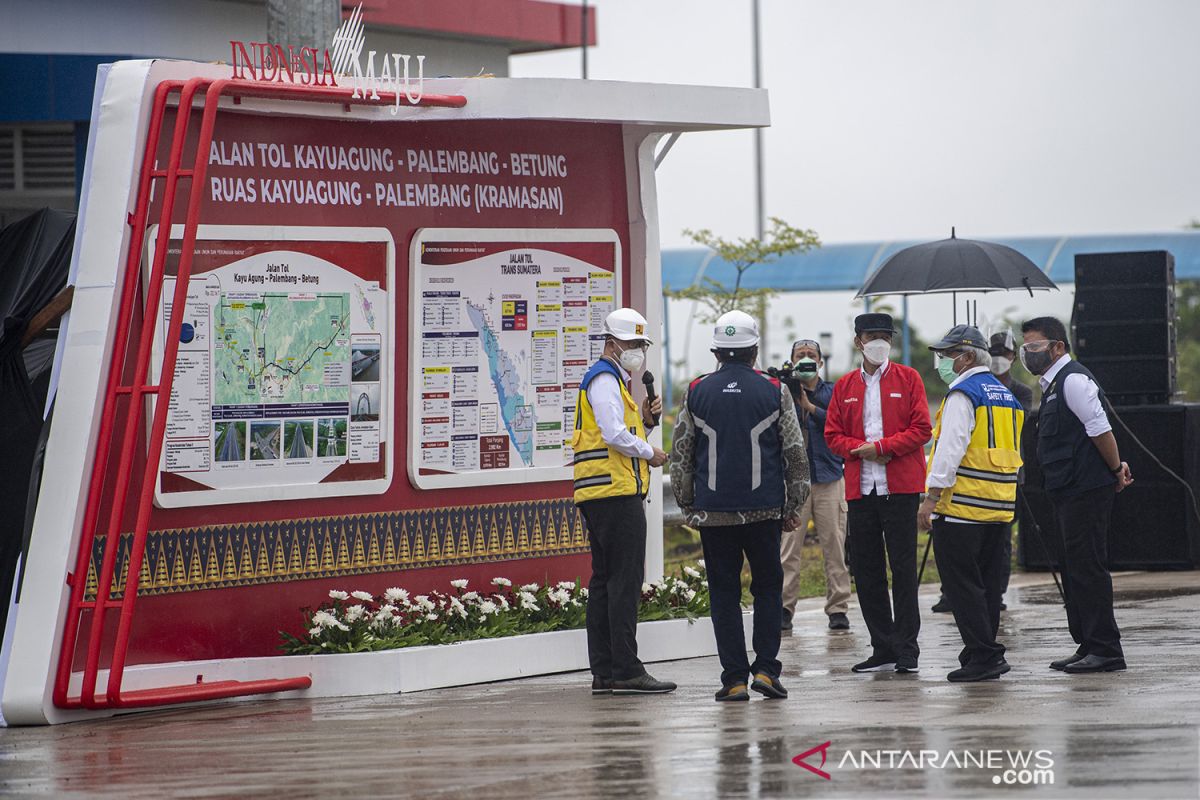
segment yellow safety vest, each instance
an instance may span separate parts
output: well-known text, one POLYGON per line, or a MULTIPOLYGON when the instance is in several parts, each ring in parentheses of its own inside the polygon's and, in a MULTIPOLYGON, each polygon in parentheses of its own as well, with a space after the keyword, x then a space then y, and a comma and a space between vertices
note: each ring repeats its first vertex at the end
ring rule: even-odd
MULTIPOLYGON (((1016 509, 1017 473, 1022 464, 1019 448, 1024 412, 1009 390, 990 374, 979 373, 955 387, 955 391, 962 391, 974 404, 975 424, 967 449, 958 467, 955 483, 943 491, 933 512, 952 520, 963 520, 975 522, 1011 522, 1016 509)), ((941 431, 942 413, 945 403, 944 398, 938 411, 933 432, 934 442, 928 463, 927 474, 932 465, 941 431)))
POLYGON ((624 423, 626 428, 639 438, 645 439, 646 435, 639 410, 616 368, 601 360, 589 370, 580 383, 572 445, 574 452, 574 499, 576 503, 608 497, 635 496, 644 497, 649 489, 650 473, 648 464, 643 459, 627 456, 609 447, 604 441, 587 397, 586 388, 592 379, 601 372, 607 371, 616 376, 624 404, 624 423))

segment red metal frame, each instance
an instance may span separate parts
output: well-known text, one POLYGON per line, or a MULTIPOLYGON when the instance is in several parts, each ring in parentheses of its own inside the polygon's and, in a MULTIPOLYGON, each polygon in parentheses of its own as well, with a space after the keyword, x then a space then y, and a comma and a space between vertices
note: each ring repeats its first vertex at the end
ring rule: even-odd
POLYGON ((209 149, 222 96, 245 97, 358 105, 400 104, 460 108, 467 100, 457 95, 426 95, 414 104, 403 94, 379 92, 379 100, 354 95, 350 88, 296 86, 224 79, 194 78, 187 81, 163 81, 155 90, 134 212, 129 217, 131 236, 96 448, 75 570, 66 577, 71 590, 52 696, 55 706, 68 709, 132 708, 309 688, 311 676, 249 681, 224 681, 121 691, 167 415, 199 221, 209 149), (190 180, 182 245, 158 386, 146 384, 163 285, 166 259, 179 180, 190 180), (156 400, 139 487, 137 513, 129 556, 126 582, 120 600, 111 596, 121 523, 125 516, 145 402, 150 396, 156 400), (146 299, 132 382, 121 383, 139 286, 140 268, 153 180, 165 180, 153 263, 145 285, 146 299), (104 551, 95 601, 84 598, 115 433, 118 404, 126 402, 118 465, 112 481, 112 507, 105 529, 104 551), (165 171, 154 166, 170 94, 180 93, 170 154, 165 171), (80 696, 70 697, 70 683, 83 613, 92 613, 80 696), (204 89, 203 113, 192 169, 180 168, 195 95, 204 89), (108 612, 117 608, 119 615, 105 691, 99 696, 96 691, 108 612))

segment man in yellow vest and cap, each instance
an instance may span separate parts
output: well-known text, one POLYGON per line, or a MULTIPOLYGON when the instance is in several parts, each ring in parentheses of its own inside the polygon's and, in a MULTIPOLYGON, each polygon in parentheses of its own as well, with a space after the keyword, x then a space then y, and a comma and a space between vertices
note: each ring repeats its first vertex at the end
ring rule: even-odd
POLYGON ((671 692, 677 684, 657 680, 648 674, 637 656, 636 627, 644 575, 647 528, 643 502, 651 484, 650 468, 664 465, 668 454, 646 442, 646 431, 661 412, 661 399, 645 399, 639 408, 630 391, 631 374, 642 371, 650 342, 647 320, 634 309, 620 308, 608 315, 602 327, 605 341, 601 357, 580 380, 573 439, 574 459, 574 499, 588 527, 592 560, 587 609, 587 635, 593 694, 647 694, 671 692))
POLYGON ((933 449, 929 461, 926 498, 918 509, 918 526, 932 532, 935 556, 943 587, 964 644, 959 658, 961 667, 947 676, 952 683, 996 679, 1011 669, 1005 659, 1005 647, 996 640, 1008 556, 1004 541, 1015 512, 1018 471, 1022 463, 1018 448, 1025 412, 1010 390, 992 374, 987 341, 975 327, 958 324, 931 348, 939 374, 950 387, 935 420, 933 449))

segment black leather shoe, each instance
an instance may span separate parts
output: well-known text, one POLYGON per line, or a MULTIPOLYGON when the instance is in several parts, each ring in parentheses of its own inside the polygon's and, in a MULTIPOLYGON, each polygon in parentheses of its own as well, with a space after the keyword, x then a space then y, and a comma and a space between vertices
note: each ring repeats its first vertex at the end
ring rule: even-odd
POLYGON ((896 659, 893 657, 873 656, 868 659, 853 666, 852 671, 856 673, 887 672, 894 672, 896 665, 896 659))
POLYGON ((611 689, 613 695, 659 694, 672 692, 678 687, 675 683, 667 681, 659 681, 646 673, 636 678, 628 680, 612 680, 611 689))
POLYGON ((592 695, 611 694, 612 690, 612 679, 594 675, 592 685, 592 695))
POLYGON ((849 630, 850 624, 846 613, 836 612, 829 615, 829 621, 828 626, 830 630, 849 630))
POLYGON ((783 610, 781 625, 781 631, 789 631, 793 629, 793 612, 788 610, 785 606, 783 610))
POLYGON ((1077 652, 1069 657, 1053 661, 1050 665, 1051 670, 1064 671, 1067 666, 1081 660, 1087 656, 1085 654, 1077 652))
POLYGON ((786 699, 788 696, 788 692, 779 681, 779 679, 763 673, 756 673, 751 688, 770 699, 786 699))
POLYGON ((714 695, 717 702, 729 702, 746 701, 750 700, 747 688, 746 683, 741 683, 731 686, 725 686, 714 695))
POLYGON ((1063 671, 1069 674, 1075 674, 1120 671, 1127 669, 1126 663, 1123 657, 1105 657, 1092 654, 1065 666, 1063 671))
POLYGON ((972 666, 963 667, 948 674, 947 679, 951 682, 973 682, 997 679, 1002 675, 1010 671, 1011 667, 1006 661, 1002 660, 995 664, 984 667, 972 666))
POLYGON ((934 613, 952 613, 952 608, 945 596, 943 594, 931 609, 934 613))

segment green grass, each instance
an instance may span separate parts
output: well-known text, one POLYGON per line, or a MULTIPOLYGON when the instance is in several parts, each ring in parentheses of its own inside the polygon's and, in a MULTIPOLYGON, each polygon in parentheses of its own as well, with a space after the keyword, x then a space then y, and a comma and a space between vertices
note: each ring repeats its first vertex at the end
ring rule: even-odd
MULTIPOLYGON (((682 566, 693 564, 703 557, 699 534, 679 525, 672 525, 664 527, 664 572, 670 574, 678 571, 682 566)), ((822 554, 814 532, 810 526, 803 550, 800 584, 800 597, 825 597, 826 588, 822 554)), ((940 580, 934 556, 930 553, 923 577, 922 584, 939 584, 940 580)), ((749 567, 745 566, 742 574, 743 602, 748 605, 751 599, 748 590, 750 579, 749 567)), ((918 535, 917 562, 919 568, 929 534, 921 531, 918 535)), ((1014 545, 1013 552, 1014 559, 1013 570, 1017 569, 1015 562, 1016 550, 1014 545)))

